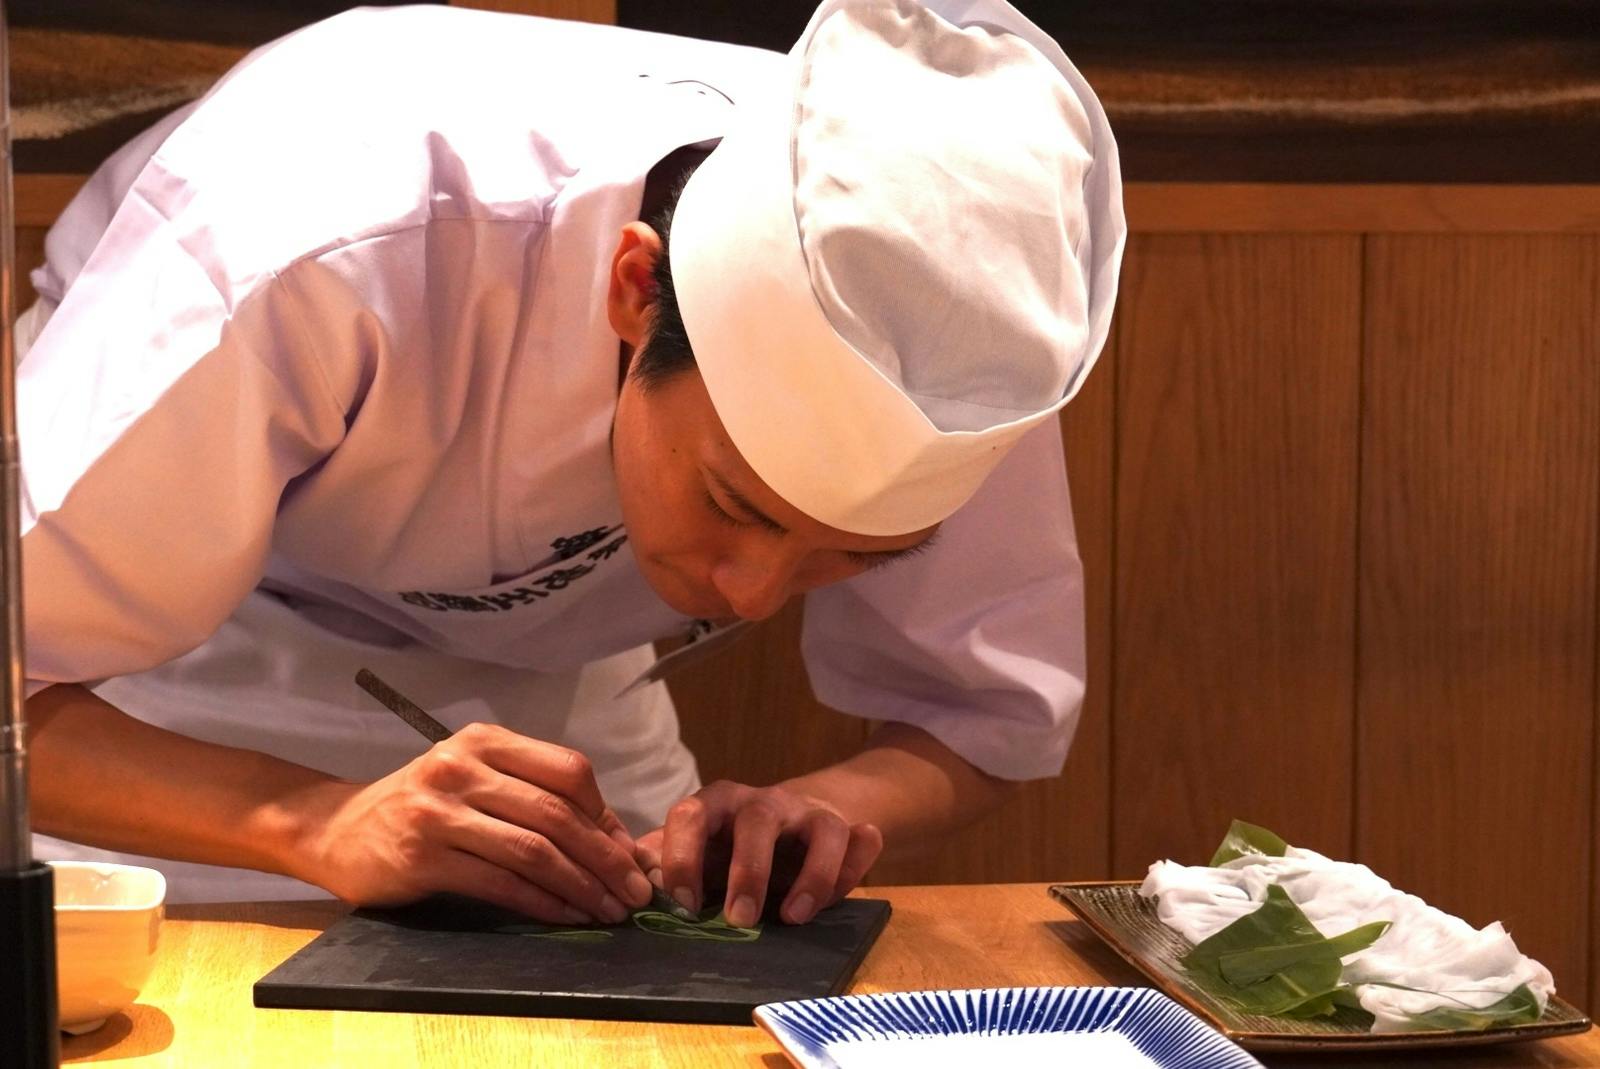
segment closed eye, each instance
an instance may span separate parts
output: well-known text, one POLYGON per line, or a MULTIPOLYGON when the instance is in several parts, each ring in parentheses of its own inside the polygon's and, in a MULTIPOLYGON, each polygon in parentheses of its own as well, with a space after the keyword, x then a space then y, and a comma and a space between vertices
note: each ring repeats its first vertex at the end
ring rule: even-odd
POLYGON ((872 552, 846 551, 846 557, 853 563, 864 567, 868 570, 874 570, 920 554, 926 551, 933 545, 937 538, 937 533, 915 545, 892 551, 872 552))
POLYGON ((708 508, 719 521, 727 525, 737 527, 745 527, 750 525, 731 514, 718 504, 715 498, 708 490, 704 495, 704 501, 708 508))

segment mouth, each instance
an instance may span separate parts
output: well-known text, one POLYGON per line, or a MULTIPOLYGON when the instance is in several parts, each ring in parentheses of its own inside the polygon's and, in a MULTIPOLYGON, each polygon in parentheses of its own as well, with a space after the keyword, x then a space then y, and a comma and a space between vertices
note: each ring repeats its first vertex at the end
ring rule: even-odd
POLYGON ((741 618, 727 606, 719 603, 708 602, 702 602, 692 614, 695 618, 705 620, 718 626, 737 621, 741 618))
POLYGON ((692 610, 687 613, 697 619, 705 620, 718 626, 738 621, 741 617, 728 605, 718 597, 709 593, 703 594, 690 587, 691 594, 688 603, 692 605, 692 610))
POLYGON ((691 618, 707 620, 718 625, 739 620, 738 615, 707 585, 696 581, 679 569, 663 561, 654 560, 650 569, 645 570, 647 580, 660 598, 674 611, 691 618))

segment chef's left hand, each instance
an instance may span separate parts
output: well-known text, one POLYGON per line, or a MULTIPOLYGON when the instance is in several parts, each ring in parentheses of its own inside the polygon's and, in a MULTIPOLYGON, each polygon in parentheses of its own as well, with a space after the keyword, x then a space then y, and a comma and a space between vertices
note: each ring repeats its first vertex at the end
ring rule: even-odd
POLYGON ((831 804, 779 785, 761 788, 720 780, 679 801, 670 809, 666 824, 637 840, 636 856, 647 874, 683 905, 698 911, 704 899, 703 877, 708 842, 719 835, 732 839, 724 914, 731 925, 750 926, 759 920, 772 877, 774 856, 781 844, 792 844, 804 859, 779 908, 779 918, 790 924, 806 923, 821 909, 836 902, 860 882, 882 851, 883 838, 875 824, 852 823, 831 804))

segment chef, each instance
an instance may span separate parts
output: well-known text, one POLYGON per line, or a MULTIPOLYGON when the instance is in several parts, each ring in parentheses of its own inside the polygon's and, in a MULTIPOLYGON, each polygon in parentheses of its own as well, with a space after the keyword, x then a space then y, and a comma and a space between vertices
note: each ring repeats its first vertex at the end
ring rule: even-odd
POLYGON ((397 904, 434 892, 467 893, 554 923, 616 922, 649 899, 652 880, 693 909, 706 905, 702 869, 712 839, 731 844, 725 909, 735 925, 755 921, 779 842, 804 858, 778 914, 800 924, 859 882, 885 845, 912 844, 976 818, 1021 781, 1060 772, 1083 696, 1081 584, 1056 419, 1105 342, 1124 237, 1116 150, 1097 99, 1057 45, 1004 1, 827 0, 789 54, 446 7, 351 11, 256 51, 205 96, 130 143, 97 172, 48 236, 37 304, 17 323, 33 809, 42 857, 136 860, 165 870, 174 901, 302 897, 310 884, 357 904, 397 904), (805 596, 804 658, 821 701, 882 723, 859 754, 776 785, 700 784, 651 653, 651 641, 691 633, 710 643, 805 596), (367 666, 456 731, 430 748, 351 684, 367 666))

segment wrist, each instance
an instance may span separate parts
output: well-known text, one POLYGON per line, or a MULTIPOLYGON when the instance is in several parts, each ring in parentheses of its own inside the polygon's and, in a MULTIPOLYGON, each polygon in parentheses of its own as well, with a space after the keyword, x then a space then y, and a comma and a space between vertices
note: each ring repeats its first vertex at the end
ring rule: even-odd
POLYGON ((248 834, 262 852, 259 867, 333 890, 330 884, 329 848, 333 837, 329 830, 337 823, 338 815, 363 786, 309 770, 297 770, 307 773, 253 809, 248 834))

